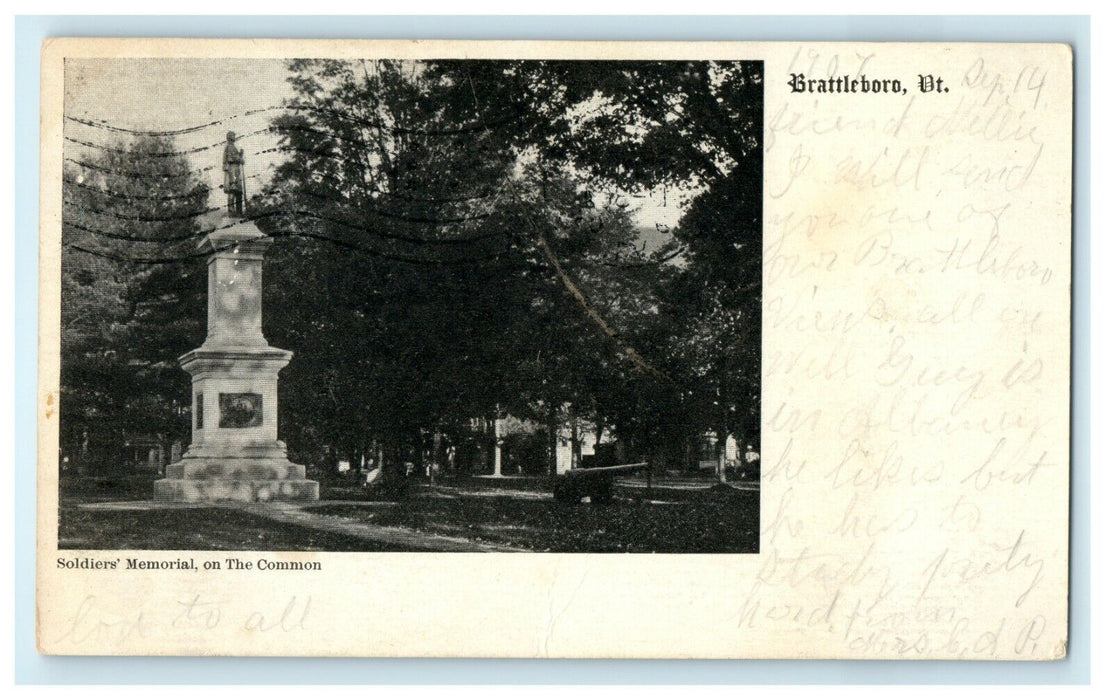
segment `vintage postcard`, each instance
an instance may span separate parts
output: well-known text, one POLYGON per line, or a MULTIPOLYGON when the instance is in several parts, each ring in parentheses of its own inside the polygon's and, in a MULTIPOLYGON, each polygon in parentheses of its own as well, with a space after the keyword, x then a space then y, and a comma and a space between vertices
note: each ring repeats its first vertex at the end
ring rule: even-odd
POLYGON ((54 39, 43 44, 37 604, 39 649, 46 654, 1051 660, 1068 653, 1072 49, 1052 44, 665 43, 54 39))

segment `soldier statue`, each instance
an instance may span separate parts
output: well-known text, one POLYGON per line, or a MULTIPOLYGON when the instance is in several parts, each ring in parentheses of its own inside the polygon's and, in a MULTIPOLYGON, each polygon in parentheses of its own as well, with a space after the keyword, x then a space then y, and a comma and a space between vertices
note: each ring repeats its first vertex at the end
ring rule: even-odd
POLYGON ((236 147, 236 134, 229 130, 223 157, 224 187, 227 197, 228 214, 243 216, 245 194, 244 171, 244 151, 236 147))

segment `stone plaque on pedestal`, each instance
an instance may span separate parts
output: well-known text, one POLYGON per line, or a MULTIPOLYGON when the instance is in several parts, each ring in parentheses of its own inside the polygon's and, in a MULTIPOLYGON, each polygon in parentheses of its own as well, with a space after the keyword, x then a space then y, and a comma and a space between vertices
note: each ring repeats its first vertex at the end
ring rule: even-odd
POLYGON ((220 419, 218 424, 220 428, 243 428, 256 427, 262 425, 262 395, 257 393, 220 393, 220 419))
POLYGON ((192 443, 180 460, 166 467, 166 478, 155 483, 156 500, 196 502, 230 500, 236 501, 317 500, 318 483, 305 479, 305 467, 288 461, 285 444, 277 439, 277 375, 293 356, 291 352, 269 346, 262 333, 261 302, 263 253, 270 242, 252 222, 240 221, 211 233, 204 242, 213 250, 209 262, 208 335, 203 345, 179 358, 182 368, 192 376, 193 416, 192 443))

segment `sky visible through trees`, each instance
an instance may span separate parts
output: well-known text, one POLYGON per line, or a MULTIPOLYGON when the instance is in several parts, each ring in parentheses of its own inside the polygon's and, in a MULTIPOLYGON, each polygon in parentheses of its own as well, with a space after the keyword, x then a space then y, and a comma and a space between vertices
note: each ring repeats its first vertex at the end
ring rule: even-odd
MULTIPOLYGON (((231 127, 248 140, 241 144, 250 156, 245 168, 254 192, 282 160, 281 153, 271 150, 278 145, 278 135, 268 129, 277 109, 294 97, 287 67, 283 61, 252 59, 67 59, 65 73, 65 113, 70 116, 139 131, 180 131, 237 114, 231 127)), ((656 225, 674 226, 681 212, 675 197, 663 188, 626 193, 643 234, 655 244, 660 244, 653 235, 656 225)), ((201 168, 211 164, 209 151, 189 152, 223 139, 221 129, 197 129, 175 135, 175 145, 185 153, 192 167, 201 168)), ((67 135, 96 142, 99 132, 82 129, 78 122, 67 123, 67 135)), ((209 206, 221 206, 218 171, 202 177, 214 192, 209 206)), ((68 142, 69 150, 85 152, 78 144, 68 142)))
MULTIPOLYGON (((544 436, 573 416, 621 438, 628 452, 674 468, 706 432, 759 444, 762 73, 760 63, 650 62, 296 60, 265 70, 252 90, 236 93, 236 81, 209 90, 219 75, 251 75, 240 62, 172 62, 142 66, 67 65, 63 253, 63 451, 88 461, 120 459, 113 449, 141 432, 188 439, 188 389, 175 358, 203 341, 205 265, 196 243, 222 223, 219 156, 226 130, 240 133, 247 160, 249 218, 276 240, 264 271, 264 331, 271 344, 295 351, 280 383, 281 431, 294 456, 313 464, 378 452, 394 464, 430 450, 439 461, 452 448, 462 469, 484 448, 474 421, 509 414, 528 421, 544 436), (137 111, 138 99, 107 99, 111 90, 149 92, 155 83, 141 74, 194 86, 196 101, 155 99, 137 111), (634 192, 668 204, 639 211, 634 192)), ((534 450, 532 469, 545 473, 544 450, 534 450)))

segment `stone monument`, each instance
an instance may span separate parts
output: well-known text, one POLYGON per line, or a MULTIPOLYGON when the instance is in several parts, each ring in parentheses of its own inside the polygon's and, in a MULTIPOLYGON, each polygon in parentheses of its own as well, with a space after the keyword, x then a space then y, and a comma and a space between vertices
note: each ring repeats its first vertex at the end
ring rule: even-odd
MULTIPOLYGON (((318 482, 305 479, 305 467, 288 461, 285 444, 277 438, 277 373, 289 363, 293 353, 269 346, 262 332, 262 268, 264 252, 271 242, 252 222, 242 219, 242 189, 239 197, 229 197, 229 207, 222 224, 200 244, 212 250, 208 262, 208 332, 203 345, 179 357, 180 366, 192 376, 192 442, 180 460, 166 467, 166 478, 155 482, 155 500, 189 502, 226 501, 318 500, 318 482)), ((242 186, 242 150, 235 166, 241 171, 230 179, 242 186)))

